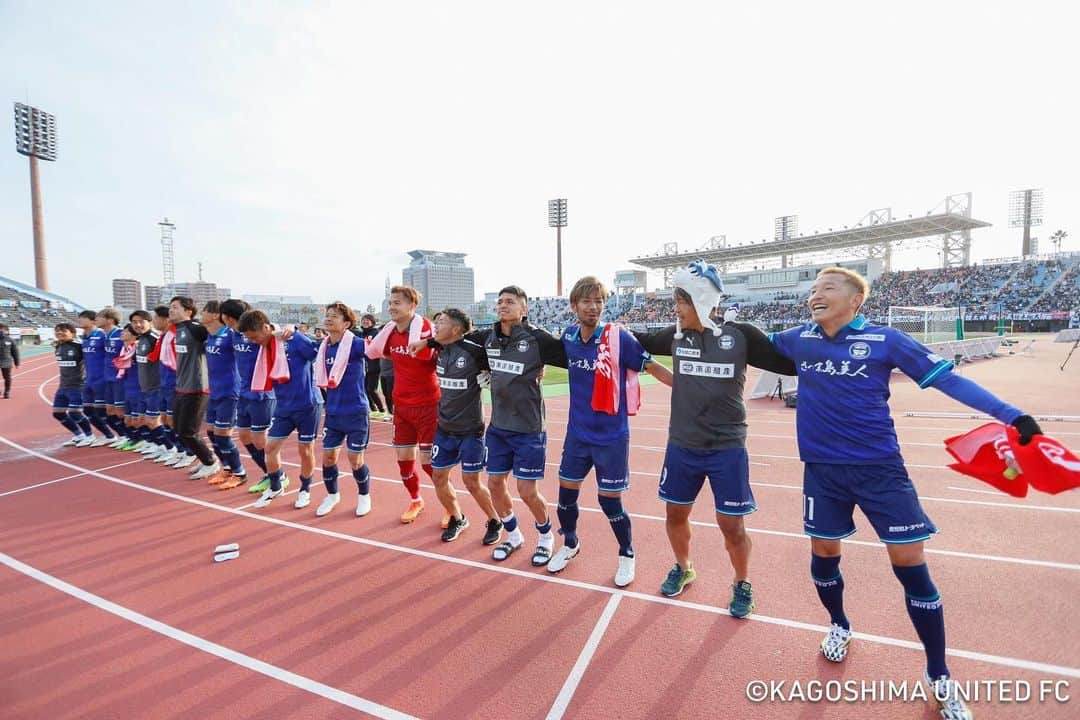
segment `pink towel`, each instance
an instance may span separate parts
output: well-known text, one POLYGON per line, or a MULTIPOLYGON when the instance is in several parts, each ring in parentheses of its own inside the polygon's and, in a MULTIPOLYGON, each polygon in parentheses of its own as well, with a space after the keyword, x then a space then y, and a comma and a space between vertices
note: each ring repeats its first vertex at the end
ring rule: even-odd
POLYGON ((175 345, 175 325, 170 325, 166 333, 159 338, 155 347, 148 356, 151 361, 159 361, 171 370, 176 371, 177 357, 175 345))
POLYGON ((280 338, 272 337, 268 343, 259 347, 251 383, 251 391, 256 392, 267 392, 271 390, 274 382, 282 383, 290 381, 290 374, 284 344, 280 338))
MULTIPOLYGON (((620 365, 621 326, 615 323, 607 323, 601 332, 600 341, 598 345, 594 381, 593 397, 591 402, 593 410, 613 415, 618 413, 622 389, 618 381, 620 365)), ((627 407, 628 415, 636 415, 641 405, 640 388, 637 370, 627 369, 626 379, 627 407)))
POLYGON ((112 361, 114 366, 117 370, 117 379, 119 380, 124 378, 128 369, 130 369, 133 363, 136 350, 136 343, 133 342, 124 346, 119 355, 112 361))
MULTIPOLYGON (((394 322, 387 322, 376 336, 367 345, 365 352, 368 358, 373 359, 386 358, 385 350, 390 334, 395 330, 396 326, 394 322)), ((430 338, 433 334, 432 324, 427 318, 419 314, 415 314, 409 326, 409 343, 417 342, 422 336, 430 338)))
POLYGON ((326 370, 326 353, 330 341, 329 337, 324 338, 320 345, 315 362, 315 373, 317 387, 325 389, 333 389, 337 387, 346 371, 352 350, 353 340, 356 336, 350 331, 346 331, 342 337, 335 357, 329 375, 326 370))

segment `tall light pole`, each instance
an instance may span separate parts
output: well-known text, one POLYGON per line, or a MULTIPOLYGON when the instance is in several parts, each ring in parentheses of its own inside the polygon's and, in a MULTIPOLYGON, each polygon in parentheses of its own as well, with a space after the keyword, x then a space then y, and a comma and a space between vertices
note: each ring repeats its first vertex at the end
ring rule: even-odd
POLYGON ((562 265, 561 240, 561 229, 567 225, 567 199, 553 199, 548 202, 549 216, 549 227, 555 227, 557 232, 556 234, 557 244, 557 296, 563 296, 562 265))
POLYGON ((56 161, 56 129, 54 116, 31 106, 15 102, 14 106, 15 124, 15 136, 17 152, 29 158, 32 211, 32 223, 35 263, 35 285, 42 290, 48 290, 47 270, 38 164, 37 160, 56 161))
POLYGON ((1023 227, 1022 256, 1026 257, 1038 251, 1032 241, 1031 234, 1031 227, 1041 225, 1043 218, 1043 191, 1039 189, 1026 189, 1012 192, 1010 196, 1009 213, 1009 221, 1010 227, 1023 227))

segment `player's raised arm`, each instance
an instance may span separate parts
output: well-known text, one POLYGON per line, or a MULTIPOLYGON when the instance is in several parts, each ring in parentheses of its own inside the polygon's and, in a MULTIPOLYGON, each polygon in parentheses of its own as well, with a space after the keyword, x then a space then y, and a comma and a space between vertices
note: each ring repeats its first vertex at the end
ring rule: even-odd
POLYGON ((734 322, 729 324, 740 330, 747 342, 747 363, 758 368, 779 374, 793 376, 797 374, 796 366, 791 360, 780 352, 765 333, 755 326, 749 323, 734 322))

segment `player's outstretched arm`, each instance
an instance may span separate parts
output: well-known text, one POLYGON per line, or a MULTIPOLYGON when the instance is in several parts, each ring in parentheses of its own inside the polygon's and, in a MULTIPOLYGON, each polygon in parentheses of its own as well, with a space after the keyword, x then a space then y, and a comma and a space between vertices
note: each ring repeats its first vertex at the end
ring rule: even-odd
POLYGON ((652 355, 663 356, 672 356, 672 344, 674 340, 675 326, 673 325, 666 328, 651 332, 637 332, 631 331, 633 335, 647 352, 652 355))
POLYGON ((747 342, 747 363, 758 368, 779 374, 793 376, 798 374, 795 364, 787 357, 779 352, 777 348, 761 330, 752 324, 735 322, 729 324, 738 329, 743 335, 747 342))
POLYGON ((543 364, 564 368, 568 368, 568 357, 562 339, 554 336, 549 332, 541 328, 531 327, 530 332, 537 341, 543 364))
POLYGON ((985 413, 1006 424, 1010 424, 1018 429, 1021 446, 1029 443, 1033 435, 1042 433, 1040 426, 1030 415, 1000 399, 990 392, 976 383, 952 372, 944 372, 930 385, 958 402, 985 413))
POLYGON ((647 364, 644 371, 655 378, 663 384, 673 387, 673 375, 670 369, 656 361, 652 361, 647 364))

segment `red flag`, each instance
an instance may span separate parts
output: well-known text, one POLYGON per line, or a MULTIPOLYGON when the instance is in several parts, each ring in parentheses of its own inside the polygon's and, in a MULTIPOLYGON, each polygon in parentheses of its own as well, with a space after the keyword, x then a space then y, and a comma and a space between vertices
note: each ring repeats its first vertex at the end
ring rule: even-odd
POLYGON ((1028 483, 1025 475, 1019 474, 1014 466, 1017 462, 1013 457, 1006 426, 996 422, 985 424, 965 434, 951 437, 945 440, 946 449, 958 462, 948 466, 952 469, 978 479, 1010 495, 1017 497, 1026 497, 1028 490, 1028 483))
POLYGON ((1018 434, 1015 429, 1010 427, 1009 439, 1011 448, 1023 471, 1023 476, 1031 486, 1040 491, 1050 494, 1057 494, 1080 486, 1080 459, 1056 440, 1048 436, 1036 434, 1027 445, 1021 446, 1018 441, 1018 434))

